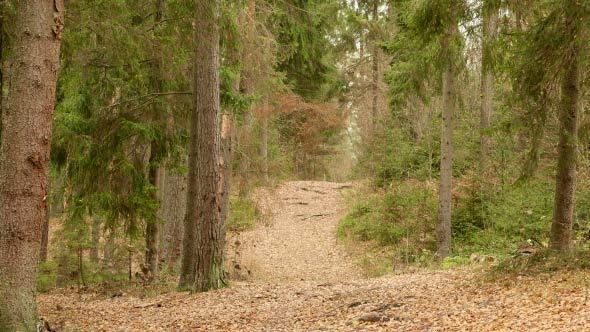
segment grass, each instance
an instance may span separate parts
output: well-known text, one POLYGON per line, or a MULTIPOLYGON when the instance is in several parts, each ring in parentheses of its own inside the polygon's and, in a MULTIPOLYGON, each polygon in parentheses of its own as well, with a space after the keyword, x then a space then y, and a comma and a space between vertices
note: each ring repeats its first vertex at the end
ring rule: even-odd
POLYGON ((250 230, 254 228, 257 222, 261 217, 262 215, 256 204, 252 199, 235 196, 230 199, 230 214, 227 226, 228 230, 232 232, 240 232, 250 230))

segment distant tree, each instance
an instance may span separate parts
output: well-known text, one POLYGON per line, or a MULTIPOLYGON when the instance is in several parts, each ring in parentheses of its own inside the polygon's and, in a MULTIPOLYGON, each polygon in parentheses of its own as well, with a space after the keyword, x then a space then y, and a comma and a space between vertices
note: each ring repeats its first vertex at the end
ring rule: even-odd
POLYGON ((0 331, 35 331, 37 322, 36 297, 36 281, 41 239, 41 230, 47 214, 49 158, 52 132, 52 117, 54 108, 64 10, 63 1, 2 1, 2 22, 12 22, 2 26, 2 89, 1 93, 2 131, 0 146, 0 299, 0 331))

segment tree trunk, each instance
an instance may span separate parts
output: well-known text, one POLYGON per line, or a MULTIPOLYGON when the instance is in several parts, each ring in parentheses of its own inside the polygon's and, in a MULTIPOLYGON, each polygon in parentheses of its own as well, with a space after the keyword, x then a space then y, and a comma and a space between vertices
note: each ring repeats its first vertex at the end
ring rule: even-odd
MULTIPOLYGON (((241 155, 239 169, 239 178, 238 193, 240 197, 244 198, 248 195, 250 183, 249 178, 251 175, 251 161, 252 139, 251 134, 253 127, 253 122, 252 111, 250 107, 244 114, 244 122, 240 132, 239 141, 239 145, 241 149, 241 155)), ((247 11, 247 15, 242 23, 245 27, 246 33, 242 55, 243 62, 253 64, 252 53, 252 49, 259 46, 255 44, 254 37, 256 33, 255 23, 256 11, 256 0, 248 0, 247 11)), ((251 67, 247 65, 243 70, 242 81, 240 82, 243 93, 250 96, 254 91, 256 77, 251 67)))
MULTIPOLYGON (((441 141, 441 156, 440 173, 439 196, 439 205, 437 231, 437 258, 440 262, 450 254, 452 241, 451 236, 452 179, 453 157, 453 117, 455 106, 455 80, 453 66, 449 57, 442 79, 443 87, 442 95, 443 101, 443 106, 442 115, 443 119, 441 141)), ((442 54, 448 54, 450 46, 457 28, 455 23, 450 23, 448 30, 442 41, 442 54)))
POLYGON ((99 262, 99 251, 100 241, 101 223, 101 219, 97 216, 92 216, 91 237, 90 260, 90 261, 96 264, 99 262))
POLYGON ((63 27, 63 4, 62 0, 46 1, 15 1, 10 26, 5 27, 10 47, 10 52, 3 51, 5 66, 2 79, 4 89, 2 99, 2 138, 0 146, 0 300, 0 331, 34 331, 37 322, 36 296, 36 281, 41 239, 42 226, 47 214, 47 194, 50 146, 56 85, 59 63, 60 40, 63 27))
POLYGON ((231 115, 226 113, 222 116, 221 135, 222 154, 221 165, 221 187, 220 191, 221 199, 221 219, 224 224, 226 224, 229 216, 230 208, 231 178, 232 174, 231 170, 232 154, 233 121, 231 115))
POLYGON ((194 68, 194 106, 191 122, 187 207, 187 213, 180 284, 184 288, 190 288, 196 291, 205 291, 219 288, 225 285, 224 258, 225 226, 221 217, 220 181, 218 117, 220 112, 219 69, 219 28, 217 24, 218 2, 207 0, 196 0, 195 33, 196 51, 194 68))
MULTIPOLYGON (((148 272, 146 279, 149 281, 155 280, 158 275, 158 255, 159 233, 159 225, 158 220, 147 220, 146 223, 145 240, 146 244, 145 263, 148 272)), ((159 189, 158 187, 161 170, 156 159, 158 158, 159 151, 158 142, 152 142, 149 165, 149 178, 150 184, 159 189)), ((156 191, 153 197, 157 200, 158 196, 156 191)))
MULTIPOLYGON (((375 134, 377 119, 379 111, 379 55, 380 50, 377 44, 377 40, 376 31, 373 31, 372 73, 372 82, 371 86, 372 92, 371 117, 370 122, 370 134, 369 136, 372 140, 375 134)), ((378 1, 374 0, 373 3, 372 16, 372 20, 376 30, 378 18, 378 1)))
MULTIPOLYGON (((158 220, 148 220, 146 224, 145 240, 146 244, 145 263, 148 272, 145 280, 152 281, 158 278, 159 252, 158 253, 160 226, 158 220)), ((159 93, 163 92, 162 53, 160 42, 158 38, 157 28, 155 28, 153 37, 155 54, 155 60, 152 64, 152 78, 154 91, 159 93)), ((160 143, 156 140, 151 142, 148 177, 151 185, 160 190, 159 186, 160 184, 159 178, 162 172, 160 165, 161 161, 161 150, 160 143)), ((156 0, 155 7, 154 24, 157 25, 163 20, 164 0, 156 0)), ((156 123, 160 123, 163 119, 161 115, 164 112, 159 102, 154 103, 152 119, 156 123)), ((153 199, 158 200, 158 193, 155 191, 153 199)))
POLYGON ((268 130, 269 130, 268 126, 269 118, 268 120, 269 114, 264 113, 261 122, 261 143, 260 152, 262 160, 263 176, 265 183, 269 184, 269 175, 268 154, 268 130))
MULTIPOLYGON (((569 251, 572 247, 572 230, 574 215, 574 201, 576 181, 577 148, 578 132, 578 116, 580 105, 579 99, 580 95, 579 48, 576 44, 578 38, 576 17, 575 13, 566 17, 566 32, 572 41, 569 55, 566 59, 561 89, 560 126, 560 137, 558 147, 558 160, 556 180, 555 205, 550 239, 551 247, 560 251, 569 251)), ((575 0, 570 0, 570 8, 576 8, 575 0)))
POLYGON ((491 140, 490 135, 491 117, 493 110, 494 86, 493 57, 491 56, 492 48, 491 44, 496 38, 498 14, 498 9, 488 1, 484 1, 483 16, 483 31, 482 52, 481 85, 481 101, 480 124, 480 176, 484 174, 488 166, 489 157, 491 152, 491 140))
POLYGON ((186 176, 182 174, 172 173, 166 169, 160 180, 162 184, 159 186, 160 200, 160 205, 159 218, 165 221, 162 233, 162 246, 161 254, 165 261, 170 271, 176 271, 178 260, 181 255, 182 246, 183 226, 187 205, 186 200, 187 196, 186 189, 187 181, 186 176))
MULTIPOLYGON (((50 224, 50 208, 49 199, 47 199, 45 203, 46 203, 46 210, 47 210, 45 218, 43 222, 42 229, 41 242, 39 258, 39 263, 44 263, 47 261, 48 257, 49 232, 50 224)), ((48 194, 49 196, 49 189, 47 189, 48 194)))

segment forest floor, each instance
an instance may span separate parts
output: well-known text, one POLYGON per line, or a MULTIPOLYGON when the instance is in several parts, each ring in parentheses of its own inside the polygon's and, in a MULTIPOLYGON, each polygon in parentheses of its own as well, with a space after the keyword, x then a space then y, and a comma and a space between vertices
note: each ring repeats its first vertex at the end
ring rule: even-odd
POLYGON ((60 290, 38 296, 40 314, 60 331, 474 331, 587 331, 590 326, 589 272, 568 272, 532 276, 516 275, 491 279, 478 268, 416 272, 369 279, 364 277, 354 260, 338 242, 336 236, 337 223, 347 210, 339 192, 351 185, 323 182, 289 182, 274 190, 259 191, 256 196, 267 217, 257 229, 228 237, 228 259, 234 280, 230 288, 199 294, 173 292, 153 297, 109 296, 60 290))

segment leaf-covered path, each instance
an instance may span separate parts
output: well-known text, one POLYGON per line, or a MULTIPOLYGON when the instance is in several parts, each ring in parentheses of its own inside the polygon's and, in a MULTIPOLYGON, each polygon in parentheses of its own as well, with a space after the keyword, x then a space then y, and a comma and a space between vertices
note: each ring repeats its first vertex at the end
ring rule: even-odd
POLYGON ((267 223, 250 232, 231 238, 229 252, 235 274, 244 279, 233 283, 231 288, 201 294, 173 293, 143 299, 127 296, 112 298, 90 294, 81 295, 61 291, 39 297, 40 313, 60 331, 370 331, 585 331, 590 325, 590 312, 586 279, 590 276, 580 273, 555 276, 521 277, 486 283, 475 271, 463 270, 413 273, 365 280, 335 240, 335 226, 345 210, 339 192, 347 185, 322 182, 290 182, 275 191, 259 194, 261 203, 271 214, 267 223))

